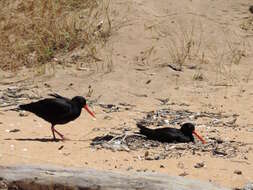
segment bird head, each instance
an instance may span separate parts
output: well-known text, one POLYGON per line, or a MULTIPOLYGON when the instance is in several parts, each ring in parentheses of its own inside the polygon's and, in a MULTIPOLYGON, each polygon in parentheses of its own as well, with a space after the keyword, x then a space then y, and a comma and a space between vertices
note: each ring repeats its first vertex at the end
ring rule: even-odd
POLYGON ((181 129, 182 133, 188 136, 192 136, 193 133, 197 138, 199 138, 200 141, 204 144, 206 143, 204 139, 199 135, 197 133, 195 130, 195 128, 194 124, 190 123, 184 123, 181 127, 181 129))
POLYGON ((76 97, 72 98, 72 101, 79 103, 77 104, 81 106, 79 107, 82 108, 86 109, 86 110, 91 116, 95 118, 95 114, 90 110, 86 102, 86 99, 84 97, 80 96, 74 96, 76 97))

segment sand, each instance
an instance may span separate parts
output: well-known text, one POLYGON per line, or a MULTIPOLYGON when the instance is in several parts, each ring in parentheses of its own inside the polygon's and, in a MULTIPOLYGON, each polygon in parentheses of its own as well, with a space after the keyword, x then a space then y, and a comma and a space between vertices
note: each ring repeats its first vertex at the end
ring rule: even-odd
MULTIPOLYGON (((253 41, 252 31, 240 28, 251 16, 248 10, 250 0, 225 2, 220 0, 210 1, 189 0, 175 1, 120 0, 111 2, 110 13, 113 25, 112 33, 107 46, 101 53, 107 54, 112 49, 111 59, 114 65, 107 62, 95 64, 83 64, 88 70, 77 70, 75 66, 67 63, 72 55, 82 55, 82 50, 77 50, 66 55, 59 55, 56 59, 65 61, 67 67, 56 65, 56 71, 52 73, 50 64, 48 71, 42 76, 33 77, 21 82, 14 82, 33 75, 31 69, 27 69, 8 79, 5 72, 2 76, 1 92, 9 87, 27 87, 26 93, 46 97, 48 93, 55 92, 68 97, 79 95, 87 96, 89 84, 93 91, 89 100, 94 100, 98 98, 97 103, 91 106, 97 117, 95 122, 84 110, 78 119, 63 126, 55 127, 71 140, 66 141, 52 142, 50 124, 32 114, 21 118, 17 112, 0 110, 0 165, 30 164, 49 164, 125 172, 142 171, 165 173, 171 175, 178 175, 187 172, 186 178, 200 179, 231 188, 240 187, 253 180, 253 142, 252 138, 253 130, 253 121, 252 117, 253 109, 253 75, 251 45, 253 41), (97 149, 90 146, 92 138, 116 131, 120 127, 138 131, 136 127, 136 120, 145 116, 145 112, 159 109, 164 107, 175 109, 185 109, 195 112, 203 112, 222 113, 230 115, 237 114, 236 127, 222 126, 208 126, 204 119, 197 121, 196 129, 207 141, 211 130, 216 130, 211 135, 226 141, 233 141, 245 143, 244 150, 240 150, 234 158, 215 157, 208 153, 197 155, 188 153, 178 158, 167 158, 159 160, 138 159, 145 154, 146 149, 139 149, 135 151, 113 151, 105 149, 97 149), (182 67, 179 67, 177 56, 171 49, 183 52, 182 48, 177 48, 175 44, 187 46, 183 39, 190 41, 192 49, 182 67), (98 104, 100 103, 118 105, 123 102, 135 106, 131 109, 118 112, 106 113, 98 104), (159 98, 169 98, 169 105, 161 105, 159 98), (195 169, 194 164, 204 161, 205 167, 195 169), (177 67, 183 71, 175 71, 173 67, 177 67), (20 129, 14 133, 7 130, 20 129), (235 170, 240 170, 242 174, 236 174, 235 170), (200 125, 204 123, 207 128, 200 125)), ((33 100, 23 100, 28 102, 33 100)))

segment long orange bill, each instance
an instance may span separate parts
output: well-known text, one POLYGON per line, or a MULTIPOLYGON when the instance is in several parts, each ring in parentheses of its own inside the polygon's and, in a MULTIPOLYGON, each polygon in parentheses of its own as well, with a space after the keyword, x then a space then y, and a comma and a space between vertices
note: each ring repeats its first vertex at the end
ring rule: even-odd
POLYGON ((90 115, 94 117, 95 118, 96 118, 94 113, 91 111, 90 110, 86 104, 84 107, 90 115))
POLYGON ((202 143, 205 144, 206 143, 204 139, 194 131, 193 130, 193 134, 197 136, 202 143))

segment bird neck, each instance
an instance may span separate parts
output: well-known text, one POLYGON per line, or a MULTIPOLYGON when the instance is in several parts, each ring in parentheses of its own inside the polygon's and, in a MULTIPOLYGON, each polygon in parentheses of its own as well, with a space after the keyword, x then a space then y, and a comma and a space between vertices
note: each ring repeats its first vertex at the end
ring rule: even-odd
POLYGON ((194 142, 194 137, 192 133, 190 136, 191 141, 194 142))

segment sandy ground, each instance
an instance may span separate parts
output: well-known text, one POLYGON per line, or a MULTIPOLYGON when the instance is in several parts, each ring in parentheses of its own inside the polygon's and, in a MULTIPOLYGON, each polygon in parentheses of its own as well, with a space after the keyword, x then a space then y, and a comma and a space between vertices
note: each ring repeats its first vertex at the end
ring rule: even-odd
MULTIPOLYGON (((245 183, 253 181, 253 121, 252 117, 253 109, 253 73, 251 46, 253 40, 251 31, 242 30, 240 26, 247 20, 250 15, 248 11, 250 0, 236 1, 209 0, 205 1, 195 0, 170 1, 166 0, 152 1, 143 0, 119 1, 112 2, 111 9, 111 17, 113 25, 113 32, 108 42, 108 49, 112 47, 112 56, 113 66, 106 63, 102 64, 84 64, 89 70, 78 70, 73 66, 63 68, 61 65, 56 66, 57 71, 52 74, 50 68, 44 76, 34 77, 23 82, 15 82, 31 74, 31 70, 26 70, 17 76, 8 78, 6 72, 1 75, 2 84, 0 88, 2 92, 9 87, 27 87, 30 94, 38 94, 44 97, 51 91, 70 97, 77 95, 86 95, 90 84, 93 92, 89 100, 94 100, 99 97, 98 103, 113 104, 126 103, 135 106, 131 109, 118 112, 106 113, 97 103, 92 107, 97 117, 96 122, 85 112, 76 120, 63 126, 55 127, 71 140, 63 142, 51 142, 50 124, 31 114, 25 117, 20 117, 18 112, 0 110, 0 165, 29 164, 50 164, 126 172, 137 171, 161 172, 171 175, 178 175, 187 172, 186 178, 192 178, 207 181, 227 187, 242 187, 245 183), (236 127, 222 126, 211 126, 216 131, 211 135, 226 141, 233 141, 245 143, 243 151, 239 151, 234 158, 215 157, 208 153, 196 155, 186 154, 178 158, 168 158, 160 160, 150 160, 140 159, 145 153, 145 149, 128 152, 94 148, 90 146, 92 138, 114 131, 119 127, 130 128, 136 132, 136 119, 142 118, 147 111, 157 110, 163 107, 168 107, 172 109, 185 109, 195 112, 203 112, 222 113, 232 115, 237 113, 236 127), (194 51, 199 51, 200 59, 192 59, 185 62, 182 71, 176 71, 165 65, 174 64, 168 50, 172 43, 171 38, 180 41, 193 27, 192 41, 199 44, 199 49, 194 47, 194 51), (169 98, 170 105, 162 106, 157 98, 169 98), (194 164, 204 161, 205 167, 195 169, 194 164), (240 52, 244 52, 239 62, 233 62, 233 57, 240 56, 240 52), (235 170, 241 170, 241 175, 235 174, 235 170), (20 129, 14 133, 7 130, 20 129), (202 75, 204 79, 194 77, 202 75)), ((210 128, 200 127, 206 120, 197 122, 197 129, 204 138, 209 141, 210 128)), ((72 55, 83 55, 81 50, 68 55, 57 57, 67 63, 72 55)))

